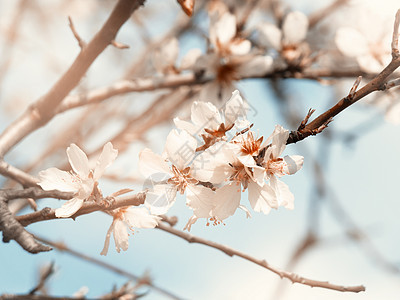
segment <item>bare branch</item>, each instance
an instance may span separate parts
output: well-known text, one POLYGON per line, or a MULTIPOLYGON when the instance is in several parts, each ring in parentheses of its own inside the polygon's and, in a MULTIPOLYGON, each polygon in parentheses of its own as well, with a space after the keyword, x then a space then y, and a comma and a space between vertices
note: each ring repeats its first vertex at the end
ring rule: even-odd
POLYGON ((128 20, 132 13, 144 3, 144 0, 119 0, 108 19, 100 30, 89 43, 80 53, 68 70, 56 83, 49 92, 29 107, 25 113, 12 123, 0 136, 0 158, 4 156, 11 148, 28 135, 35 130, 46 124, 49 120, 53 118, 60 103, 79 82, 94 61, 112 41, 123 24, 128 20))
POLYGON ((365 287, 361 285, 359 286, 343 286, 332 284, 328 282, 324 281, 319 281, 305 278, 298 275, 294 273, 285 271, 271 265, 267 261, 263 259, 257 259, 249 255, 234 249, 218 243, 204 239, 176 229, 167 225, 161 223, 155 228, 168 232, 185 240, 191 243, 197 243, 202 244, 215 249, 219 250, 223 252, 229 256, 237 256, 254 263, 269 270, 282 278, 287 278, 293 283, 298 283, 306 285, 313 287, 318 287, 335 290, 343 292, 353 292, 357 293, 363 291, 365 291, 365 287))
POLYGON ((0 174, 4 176, 12 179, 20 183, 21 185, 26 186, 37 186, 38 179, 11 165, 5 162, 4 160, 0 159, 0 174))
POLYGON ((69 26, 76 40, 77 40, 78 44, 82 51, 86 46, 86 42, 83 40, 82 39, 76 30, 75 26, 74 25, 70 16, 68 16, 69 26))

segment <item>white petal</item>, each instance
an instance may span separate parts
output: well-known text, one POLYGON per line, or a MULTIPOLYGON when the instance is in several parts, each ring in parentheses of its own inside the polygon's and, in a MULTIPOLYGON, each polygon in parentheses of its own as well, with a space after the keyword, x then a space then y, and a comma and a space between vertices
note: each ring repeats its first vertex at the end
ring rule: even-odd
POLYGON ((185 130, 192 135, 198 135, 201 131, 201 127, 199 130, 199 127, 189 122, 182 120, 177 117, 173 119, 175 125, 178 129, 185 130))
POLYGON ((287 165, 287 170, 286 172, 290 175, 294 174, 303 167, 304 157, 302 156, 297 155, 293 155, 291 156, 286 156, 283 158, 287 165))
POLYGON ((74 177, 74 176, 67 172, 60 170, 56 168, 50 168, 39 172, 39 177, 40 181, 38 184, 45 190, 58 190, 66 192, 76 192, 79 188, 79 184, 74 177))
POLYGON ((116 220, 113 220, 113 221, 108 230, 106 236, 104 246, 100 254, 106 256, 108 252, 110 241, 111 235, 114 229, 115 224, 116 220))
POLYGON ((59 218, 65 218, 69 217, 77 212, 82 206, 84 201, 83 200, 83 199, 78 198, 74 198, 64 203, 59 209, 58 207, 55 211, 55 216, 59 218))
POLYGON ((144 207, 130 207, 124 214, 124 219, 131 227, 140 228, 153 228, 157 226, 158 222, 160 219, 160 217, 151 215, 148 210, 144 207))
POLYGON ((239 208, 243 210, 246 214, 246 218, 250 218, 252 217, 250 212, 245 206, 241 205, 239 205, 239 208))
POLYGON ((267 55, 268 56, 256 56, 254 57, 248 62, 239 66, 238 71, 241 77, 250 77, 263 76, 269 74, 274 70, 273 59, 272 57, 267 55))
POLYGON ((161 184, 155 186, 153 191, 148 192, 146 195, 145 206, 150 210, 151 214, 158 215, 165 214, 169 209, 175 202, 176 198, 176 191, 177 193, 176 187, 168 184, 161 184))
POLYGON ((283 23, 282 28, 284 38, 284 42, 291 45, 300 43, 304 40, 307 34, 308 28, 308 19, 306 15, 298 11, 296 11, 288 14, 285 19, 283 23))
POLYGON ((216 207, 213 209, 212 214, 214 216, 219 220, 223 220, 228 217, 233 215, 240 204, 241 194, 241 186, 233 183, 224 186, 221 188, 217 189, 215 197, 216 199, 216 207))
POLYGON ((197 125, 199 131, 204 128, 212 129, 216 130, 221 125, 222 121, 220 114, 218 110, 212 103, 208 102, 204 102, 200 101, 200 102, 195 101, 192 105, 191 110, 191 119, 193 123, 197 125))
POLYGON ((165 174, 169 174, 172 176, 171 170, 169 169, 168 165, 160 155, 156 154, 151 150, 147 148, 146 148, 139 153, 139 169, 142 175, 143 175, 147 178, 151 177, 158 173, 159 173, 160 176, 165 177, 165 174))
POLYGON ((335 38, 335 43, 338 48, 345 56, 352 57, 357 57, 366 54, 368 51, 368 43, 365 37, 357 30, 353 28, 349 27, 342 27, 337 30, 335 38))
POLYGON ((87 156, 86 155, 77 145, 71 143, 70 147, 68 147, 66 151, 69 159, 70 164, 75 173, 79 175, 82 178, 88 178, 88 177, 90 170, 87 156))
POLYGON ((400 101, 399 101, 389 108, 385 115, 385 120, 395 125, 396 125, 400 124, 400 101))
POLYGON ((216 184, 222 183, 225 180, 232 174, 232 167, 230 167, 229 163, 233 162, 232 153, 229 153, 229 150, 223 148, 228 148, 227 143, 223 142, 218 142, 210 147, 202 153, 196 157, 192 164, 191 171, 191 175, 198 180, 206 182, 210 182, 216 184))
POLYGON ((374 57, 372 53, 367 53, 369 54, 361 55, 357 56, 356 59, 361 69, 362 70, 367 73, 379 73, 383 70, 384 66, 374 57))
POLYGON ((226 12, 213 24, 212 22, 210 25, 210 39, 212 43, 216 46, 217 46, 219 42, 220 44, 225 45, 226 44, 233 39, 236 34, 236 17, 230 13, 226 12))
POLYGON ((280 155, 284 150, 286 146, 286 142, 289 135, 289 131, 285 129, 281 126, 280 125, 276 125, 274 131, 271 136, 272 138, 272 146, 275 146, 272 151, 273 158, 276 158, 280 156, 280 155))
POLYGON ((294 207, 294 196, 290 191, 288 186, 283 182, 279 180, 274 176, 273 175, 270 179, 270 185, 274 191, 276 195, 278 202, 278 206, 283 206, 288 209, 293 209, 294 207))
POLYGON ((259 212, 263 212, 264 214, 268 214, 272 208, 277 208, 278 206, 276 196, 273 189, 269 185, 265 184, 261 186, 253 182, 249 182, 248 189, 248 195, 250 204, 254 211, 259 212))
POLYGON ((191 230, 191 226, 199 219, 194 215, 191 217, 190 217, 188 221, 183 230, 187 230, 189 231, 191 230))
POLYGON ((185 131, 172 130, 169 134, 166 141, 165 150, 167 154, 168 158, 172 164, 176 166, 178 169, 182 170, 193 160, 197 146, 197 142, 195 138, 185 131))
POLYGON ((117 219, 115 222, 114 230, 113 231, 114 239, 116 250, 119 253, 121 249, 125 251, 128 249, 129 243, 128 241, 129 237, 126 226, 122 221, 117 219))
POLYGON ((94 170, 94 179, 95 181, 99 179, 103 174, 106 168, 109 167, 116 158, 118 154, 118 150, 114 149, 112 144, 113 143, 109 142, 108 143, 104 145, 102 152, 99 157, 96 163, 96 166, 94 170))
POLYGON ((245 39, 238 38, 233 40, 232 40, 230 44, 229 45, 229 50, 232 55, 244 55, 250 52, 251 48, 251 42, 245 39))
POLYGON ((225 124, 227 127, 233 124, 239 119, 246 119, 247 111, 251 110, 250 109, 248 104, 242 98, 238 90, 235 90, 232 94, 231 98, 227 101, 225 108, 224 115, 225 113, 225 124))
POLYGON ((281 47, 282 33, 280 29, 276 26, 272 24, 267 23, 263 23, 258 27, 259 35, 259 42, 264 46, 268 48, 272 48, 278 51, 280 51, 281 47))
POLYGON ((187 192, 186 196, 187 200, 186 204, 193 209, 195 216, 199 218, 209 218, 212 210, 215 206, 215 193, 210 189, 200 185, 194 186, 187 186, 187 192))

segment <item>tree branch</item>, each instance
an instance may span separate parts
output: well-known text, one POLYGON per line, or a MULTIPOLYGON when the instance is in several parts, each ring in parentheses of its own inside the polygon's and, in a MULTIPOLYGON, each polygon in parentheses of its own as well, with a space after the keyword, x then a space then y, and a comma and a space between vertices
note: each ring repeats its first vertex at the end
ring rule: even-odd
POLYGON ((324 281, 319 281, 305 278, 298 275, 294 273, 285 271, 271 265, 265 260, 261 259, 257 259, 249 255, 224 245, 198 237, 182 231, 176 229, 170 226, 161 223, 155 228, 168 232, 185 240, 191 243, 197 243, 202 244, 207 246, 221 251, 229 256, 237 256, 254 263, 269 270, 282 278, 287 278, 293 283, 298 283, 306 285, 313 287, 319 287, 344 292, 353 292, 357 293, 363 291, 365 291, 365 287, 361 285, 359 286, 343 286, 332 284, 328 282, 324 281))
POLYGON ((143 4, 145 0, 119 0, 108 19, 100 30, 89 43, 80 53, 67 71, 56 83, 49 92, 30 106, 25 113, 12 123, 0 136, 0 158, 4 156, 8 151, 25 137, 35 130, 46 124, 57 112, 57 108, 61 102, 79 82, 93 62, 102 52, 115 38, 117 33, 121 27, 138 7, 143 4))

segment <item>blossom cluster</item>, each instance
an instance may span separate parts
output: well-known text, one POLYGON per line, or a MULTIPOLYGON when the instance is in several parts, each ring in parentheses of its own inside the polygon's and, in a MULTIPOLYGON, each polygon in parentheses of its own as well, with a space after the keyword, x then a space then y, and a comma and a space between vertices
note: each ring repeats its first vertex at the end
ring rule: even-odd
POLYGON ((234 91, 224 108, 220 112, 211 102, 194 102, 191 109, 191 122, 185 121, 175 117, 174 121, 177 128, 172 130, 167 137, 165 148, 161 155, 155 153, 149 149, 144 149, 139 156, 139 168, 142 174, 153 183, 152 189, 147 193, 145 204, 149 209, 151 213, 156 215, 165 214, 175 202, 177 193, 186 194, 186 205, 193 210, 193 215, 185 227, 190 231, 191 225, 201 218, 205 218, 217 225, 236 212, 237 208, 245 210, 247 215, 251 215, 247 208, 241 204, 241 194, 247 190, 250 205, 254 211, 268 214, 272 208, 283 206, 292 210, 294 206, 294 197, 285 183, 277 178, 295 173, 303 166, 303 157, 297 155, 281 157, 290 132, 278 124, 270 136, 264 141, 263 137, 257 137, 256 133, 250 130, 251 125, 246 118, 248 107, 247 103, 243 100, 238 91, 234 91))

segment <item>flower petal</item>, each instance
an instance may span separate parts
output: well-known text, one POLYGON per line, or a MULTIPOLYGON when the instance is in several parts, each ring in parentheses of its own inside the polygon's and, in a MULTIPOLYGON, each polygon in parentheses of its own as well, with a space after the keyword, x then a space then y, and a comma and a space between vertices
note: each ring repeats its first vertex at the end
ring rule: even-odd
POLYGON ((240 38, 234 38, 229 45, 229 50, 230 54, 235 55, 244 55, 250 52, 251 48, 251 44, 249 40, 244 39, 240 38))
POLYGON ((59 190, 65 192, 75 192, 79 189, 79 185, 74 176, 69 173, 65 171, 60 170, 56 168, 50 168, 39 172, 39 177, 40 181, 38 184, 45 190, 59 190))
POLYGON ((67 149, 66 151, 69 159, 70 164, 75 173, 79 175, 82 178, 88 178, 90 170, 89 165, 88 159, 86 155, 77 145, 73 144, 71 144, 67 149))
POLYGON ((307 16, 301 12, 295 11, 288 14, 284 20, 282 27, 283 34, 284 38, 284 42, 289 45, 298 44, 303 41, 306 37, 308 29, 308 25, 309 25, 307 16))
POLYGON ((179 132, 178 130, 172 130, 169 134, 166 141, 165 150, 164 150, 167 154, 168 158, 172 164, 176 166, 178 169, 182 170, 193 160, 197 146, 197 142, 195 138, 191 136, 188 132, 184 131, 179 132))
POLYGON ((61 207, 56 209, 55 212, 55 216, 58 218, 65 218, 69 217, 74 214, 82 207, 84 200, 79 198, 74 198, 64 203, 61 207))
POLYGON ((108 230, 106 236, 104 246, 100 254, 101 255, 106 256, 108 252, 110 241, 111 235, 114 229, 115 224, 116 220, 113 220, 113 221, 108 230))
POLYGON ((357 30, 353 28, 349 27, 342 27, 337 30, 335 37, 335 43, 341 53, 342 52, 345 56, 352 57, 357 57, 365 54, 369 51, 368 48, 368 43, 365 37, 357 30))
POLYGON ((287 171, 286 169, 287 174, 291 175, 296 173, 296 172, 302 168, 304 160, 304 157, 302 156, 296 155, 288 156, 288 155, 283 158, 287 165, 287 171))
POLYGON ((240 204, 241 194, 240 186, 233 183, 224 186, 218 189, 217 189, 215 197, 216 201, 216 206, 213 210, 211 214, 219 220, 223 220, 233 215, 240 204))
POLYGON ((109 142, 104 145, 102 152, 99 157, 97 161, 96 166, 94 170, 94 179, 95 181, 99 179, 103 174, 106 168, 109 167, 116 158, 118 154, 118 150, 114 149, 112 144, 113 143, 109 142))
POLYGON ((145 202, 145 206, 150 210, 151 214, 158 215, 165 214, 174 203, 175 203, 177 190, 176 187, 168 184, 161 184, 155 186, 153 191, 147 193, 145 202))
POLYGON ((199 131, 205 128, 217 130, 220 125, 222 121, 220 114, 218 110, 212 103, 208 102, 204 102, 200 101, 200 102, 195 101, 192 105, 191 110, 191 119, 193 123, 197 125, 199 131))
POLYGON ((235 37, 236 33, 236 17, 228 12, 226 12, 215 22, 211 22, 210 27, 210 40, 216 48, 219 44, 225 45, 235 37))
POLYGON ((197 135, 201 132, 201 128, 189 122, 182 120, 177 117, 173 119, 175 125, 178 129, 185 130, 192 135, 197 135))
POLYGON ((242 99, 238 90, 235 90, 232 94, 231 98, 228 100, 226 104, 224 113, 225 117, 225 126, 228 127, 235 123, 238 119, 246 120, 247 111, 251 110, 250 109, 249 105, 242 99))
POLYGON ((121 248, 125 252, 128 248, 129 244, 128 240, 129 238, 126 225, 120 220, 118 218, 115 222, 113 233, 116 250, 119 254, 121 248))
POLYGON ((278 202, 278 206, 283 206, 288 209, 293 209, 294 207, 294 196, 290 191, 288 186, 283 182, 279 180, 274 176, 273 175, 270 179, 270 185, 274 191, 276 195, 278 202))
POLYGON ((250 204, 254 211, 258 212, 262 212, 267 215, 271 210, 271 208, 277 208, 278 206, 277 200, 274 191, 267 183, 262 186, 258 185, 258 184, 253 182, 249 182, 248 189, 248 196, 250 204))
POLYGON ((169 169, 168 165, 160 155, 156 154, 151 150, 147 148, 146 148, 139 153, 139 169, 142 175, 143 175, 147 178, 152 177, 156 174, 158 174, 161 176, 165 177, 165 174, 170 174, 168 175, 172 176, 171 170, 169 169))
POLYGON ((278 51, 282 50, 281 49, 282 32, 281 31, 278 27, 272 24, 266 23, 264 23, 259 26, 258 25, 259 37, 259 42, 264 46, 268 48, 272 48, 278 51))
POLYGON ((124 219, 129 225, 129 226, 137 228, 152 228, 156 227, 158 223, 161 219, 160 217, 151 215, 148 210, 144 207, 130 207, 124 214, 124 219))
POLYGON ((210 189, 200 185, 192 186, 187 186, 187 192, 186 196, 187 200, 186 204, 193 209, 195 216, 199 218, 209 218, 212 210, 215 206, 215 193, 210 189))
POLYGON ((250 77, 263 76, 269 74, 274 70, 273 59, 271 56, 265 55, 267 56, 256 56, 252 58, 249 62, 240 65, 237 71, 240 76, 243 77, 250 77))

